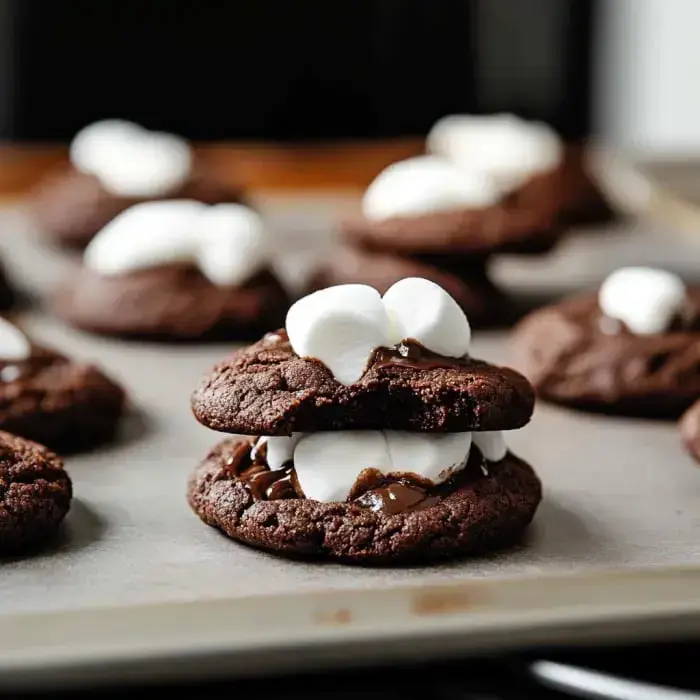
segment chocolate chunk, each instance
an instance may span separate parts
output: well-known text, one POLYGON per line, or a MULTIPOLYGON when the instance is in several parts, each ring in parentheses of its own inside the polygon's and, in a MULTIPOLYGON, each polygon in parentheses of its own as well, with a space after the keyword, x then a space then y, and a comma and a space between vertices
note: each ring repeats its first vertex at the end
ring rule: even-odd
POLYGON ((289 303, 286 291, 270 271, 262 271, 254 275, 244 284, 236 287, 214 285, 192 265, 171 265, 141 270, 122 275, 104 276, 85 268, 59 290, 54 300, 55 312, 72 325, 92 333, 162 341, 251 340, 283 322, 289 303))
POLYGON ((0 362, 0 430, 7 431, 41 443, 63 454, 86 450, 108 441, 114 436, 125 405, 125 391, 93 365, 71 362, 57 352, 34 346, 30 359, 20 362, 0 362))
POLYGON ((72 484, 59 458, 43 446, 5 432, 0 432, 0 556, 27 552, 53 537, 69 508, 72 496, 72 484))
POLYGON ((228 439, 216 446, 194 474, 189 484, 188 497, 191 507, 205 523, 220 530, 233 539, 287 556, 332 558, 356 564, 393 564, 436 560, 485 552, 517 542, 531 521, 541 498, 541 483, 530 466, 510 453, 487 472, 467 468, 451 485, 450 490, 439 494, 422 508, 415 508, 419 490, 404 483, 391 486, 394 494, 406 499, 403 504, 407 508, 398 513, 386 513, 381 500, 388 497, 389 488, 366 491, 363 502, 324 503, 298 498, 258 500, 232 468, 244 442, 243 452, 249 454, 250 440, 228 439))
POLYGON ((528 381, 514 370, 494 366, 480 360, 446 361, 444 366, 416 369, 398 362, 376 362, 376 354, 361 379, 350 387, 338 383, 327 368, 318 361, 299 358, 293 351, 283 330, 268 335, 256 344, 235 353, 216 367, 193 394, 192 403, 194 414, 201 423, 215 430, 248 435, 288 435, 294 432, 361 429, 372 430, 386 429, 431 432, 464 432, 474 430, 503 430, 519 428, 529 422, 534 406, 534 394, 528 381))
POLYGON ((624 415, 666 418, 678 418, 700 395, 700 290, 694 287, 688 291, 688 306, 683 315, 682 329, 654 335, 636 335, 629 332, 622 323, 604 317, 599 308, 596 294, 583 295, 537 311, 527 317, 516 327, 513 340, 517 367, 532 381, 538 394, 545 399, 578 408, 624 415))

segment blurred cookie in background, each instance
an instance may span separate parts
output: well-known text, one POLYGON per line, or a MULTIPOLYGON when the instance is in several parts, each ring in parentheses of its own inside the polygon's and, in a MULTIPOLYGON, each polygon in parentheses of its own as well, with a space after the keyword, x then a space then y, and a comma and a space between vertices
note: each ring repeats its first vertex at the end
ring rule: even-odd
POLYGON ((688 452, 696 462, 700 463, 700 400, 698 400, 683 414, 679 423, 679 428, 683 444, 688 452))
POLYGON ((105 227, 86 248, 81 269, 60 286, 54 299, 55 312, 74 327, 98 334, 165 341, 240 340, 251 338, 283 324, 289 301, 286 290, 272 271, 272 246, 264 223, 257 212, 240 204, 207 205, 193 200, 165 200, 138 204, 123 212, 105 227))
POLYGON ((0 431, 6 431, 40 443, 62 454, 84 451, 111 440, 115 434, 125 408, 126 398, 124 390, 95 366, 88 363, 72 361, 56 351, 34 343, 18 328, 4 319, 0 319, 0 431))
POLYGON ((15 289, 11 280, 9 277, 4 265, 0 261, 0 312, 6 311, 13 307, 19 300, 19 296, 15 289))
POLYGON ((604 281, 597 293, 587 293, 535 311, 520 322, 514 332, 515 366, 526 375, 541 398, 579 409, 621 415, 676 419, 697 400, 700 393, 700 287, 687 287, 675 274, 652 268, 632 267, 618 269, 604 281))
POLYGON ((70 144, 70 164, 45 177, 29 195, 28 212, 33 222, 47 238, 60 245, 80 249, 85 247, 98 231, 121 212, 137 203, 158 199, 190 199, 210 204, 242 201, 242 191, 221 181, 195 154, 190 144, 184 139, 173 134, 150 131, 134 123, 122 120, 110 119, 93 123, 79 132, 70 144))
POLYGON ((418 277, 427 279, 439 285, 451 295, 468 316, 472 325, 478 327, 498 326, 512 317, 514 306, 511 299, 490 280, 486 271, 486 259, 476 259, 452 272, 447 265, 443 267, 423 260, 386 252, 373 252, 345 245, 330 255, 311 277, 308 288, 309 292, 332 286, 355 283, 368 285, 375 288, 382 294, 399 280, 409 277, 418 277))
POLYGON ((488 115, 449 115, 436 122, 427 137, 427 151, 444 157, 466 172, 479 171, 497 184, 504 196, 521 190, 537 192, 537 198, 530 201, 547 201, 554 209, 557 220, 564 226, 590 225, 608 222, 615 218, 612 207, 598 185, 589 165, 585 145, 562 140, 555 130, 543 122, 526 120, 508 112, 488 115))

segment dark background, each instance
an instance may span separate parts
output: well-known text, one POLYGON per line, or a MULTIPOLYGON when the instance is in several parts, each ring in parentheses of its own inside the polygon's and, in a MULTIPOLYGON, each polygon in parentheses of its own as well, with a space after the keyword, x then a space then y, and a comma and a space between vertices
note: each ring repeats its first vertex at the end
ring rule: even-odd
POLYGON ((589 64, 596 16, 595 4, 587 0, 0 0, 0 138, 36 140, 66 140, 88 122, 105 117, 129 118, 152 128, 171 130, 194 139, 256 139, 305 140, 423 134, 437 118, 451 112, 514 111, 551 122, 566 135, 576 137, 588 133, 590 106, 589 64))

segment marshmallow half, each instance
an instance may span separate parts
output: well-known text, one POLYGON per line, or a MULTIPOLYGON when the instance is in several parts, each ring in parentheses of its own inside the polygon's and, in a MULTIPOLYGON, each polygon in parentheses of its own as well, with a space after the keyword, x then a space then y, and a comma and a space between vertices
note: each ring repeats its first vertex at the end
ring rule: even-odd
POLYGON ((115 195, 125 197, 158 197, 174 191, 184 184, 190 175, 193 158, 192 151, 187 141, 173 134, 150 131, 136 124, 124 120, 108 119, 90 124, 79 132, 72 141, 69 154, 73 165, 78 171, 96 176, 107 190, 115 195))
POLYGON ((433 352, 450 357, 463 357, 468 353, 471 333, 468 321, 463 311, 450 295, 436 283, 420 278, 406 278, 393 285, 382 298, 375 289, 366 285, 340 285, 315 292, 294 303, 287 314, 286 329, 293 350, 301 357, 317 359, 327 366, 337 380, 344 385, 353 384, 362 377, 372 353, 376 348, 395 345, 408 338, 417 341, 433 352))
POLYGON ((365 217, 377 221, 399 216, 416 216, 464 208, 482 208, 496 203, 500 195, 489 179, 477 171, 462 171, 445 159, 431 155, 414 157, 392 164, 379 174, 366 190, 362 204, 362 210, 365 217))
POLYGON ((635 334, 642 335, 662 333, 668 330, 674 318, 683 309, 686 293, 685 286, 679 277, 667 271, 646 267, 626 267, 616 271, 606 278, 599 290, 598 297, 599 307, 605 316, 621 321, 635 334))
POLYGON ((322 502, 346 501, 361 473, 367 469, 377 470, 383 474, 411 474, 436 485, 446 481, 467 465, 473 439, 487 461, 501 461, 507 452, 501 433, 465 433, 435 434, 394 431, 338 431, 295 435, 288 437, 260 438, 252 453, 253 457, 262 444, 267 444, 269 468, 274 470, 293 460, 296 476, 306 498, 322 502))
POLYGON ((405 339, 414 339, 433 352, 450 357, 464 357, 469 351, 471 336, 470 326, 464 312, 454 299, 441 287, 434 282, 421 278, 405 278, 391 286, 383 296, 383 302, 391 323, 391 340, 396 344, 405 339))
POLYGON ((554 130, 544 123, 524 120, 512 114, 503 113, 486 116, 468 115, 450 115, 437 121, 427 136, 427 150, 449 160, 459 169, 468 174, 478 173, 489 180, 495 189, 504 194, 514 190, 534 175, 553 170, 561 163, 563 156, 563 143, 554 130))
POLYGON ((256 212, 240 204, 220 204, 211 206, 192 200, 167 200, 141 203, 133 206, 118 215, 99 232, 88 245, 84 254, 84 265, 102 275, 118 275, 175 263, 192 263, 215 285, 239 285, 264 264, 270 254, 262 220, 256 212))
POLYGON ((0 361, 19 362, 29 359, 31 355, 31 344, 27 337, 15 326, 6 319, 0 318, 0 361))

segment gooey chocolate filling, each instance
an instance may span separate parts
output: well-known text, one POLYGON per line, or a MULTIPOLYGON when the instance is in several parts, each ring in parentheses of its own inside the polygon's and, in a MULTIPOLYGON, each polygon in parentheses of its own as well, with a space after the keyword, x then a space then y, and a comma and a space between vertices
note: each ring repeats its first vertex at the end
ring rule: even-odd
MULTIPOLYGON (((375 469, 365 469, 359 475, 347 500, 365 508, 389 515, 420 510, 433 506, 459 486, 469 480, 487 473, 487 464, 478 448, 472 445, 467 466, 445 482, 436 485, 413 474, 400 473, 385 475, 375 469)), ((257 449, 254 460, 251 455, 255 440, 240 441, 235 451, 227 460, 227 468, 245 487, 256 501, 295 499, 304 499, 305 495, 297 478, 293 463, 288 462, 280 470, 270 470, 266 462, 266 444, 257 449)))
MULTIPOLYGON (((458 358, 443 356, 428 349, 419 342, 412 339, 407 339, 392 347, 379 347, 372 352, 368 364, 368 369, 381 369, 385 367, 396 366, 405 367, 417 370, 427 370, 443 368, 466 367, 472 367, 476 362, 468 357, 458 358)), ((271 344, 281 344, 290 342, 285 328, 269 333, 265 337, 265 341, 271 344)))

